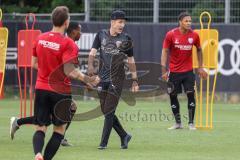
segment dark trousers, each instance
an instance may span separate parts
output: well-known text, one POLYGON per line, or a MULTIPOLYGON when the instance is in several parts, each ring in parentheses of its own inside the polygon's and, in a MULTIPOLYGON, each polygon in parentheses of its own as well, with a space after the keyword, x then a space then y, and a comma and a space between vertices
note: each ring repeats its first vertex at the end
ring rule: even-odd
POLYGON ((127 134, 125 130, 124 130, 117 117, 115 114, 116 108, 118 104, 122 89, 122 83, 120 82, 112 84, 111 82, 101 82, 99 86, 99 90, 98 94, 100 99, 101 110, 105 117, 104 124, 103 128, 101 141, 100 145, 102 145, 104 146, 108 144, 109 137, 111 133, 112 128, 114 128, 117 133, 120 137, 121 139, 125 137, 127 134))

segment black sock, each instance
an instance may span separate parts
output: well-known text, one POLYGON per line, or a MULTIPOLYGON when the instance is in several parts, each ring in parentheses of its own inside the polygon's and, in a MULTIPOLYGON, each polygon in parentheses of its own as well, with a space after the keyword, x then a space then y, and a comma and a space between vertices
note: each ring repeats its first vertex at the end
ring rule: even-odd
POLYGON ((171 108, 175 118, 176 123, 181 123, 181 118, 179 109, 180 109, 179 101, 178 100, 177 95, 174 95, 170 94, 171 108))
POLYGON ((189 119, 189 123, 193 123, 194 119, 195 109, 195 105, 196 107, 195 101, 194 92, 189 92, 191 93, 187 93, 188 101, 188 107, 189 119))
POLYGON ((36 131, 34 135, 33 136, 33 147, 35 155, 38 153, 41 153, 43 148, 44 144, 45 133, 42 131, 36 131))
MULTIPOLYGON (((72 122, 68 122, 66 126, 66 130, 68 129, 71 123, 72 122)), ((66 132, 67 131, 65 131, 65 132, 66 132)))
POLYGON ((18 127, 19 126, 27 124, 33 124, 34 122, 34 117, 33 116, 31 117, 21 118, 17 120, 18 127))
MULTIPOLYGON (((71 119, 72 120, 73 117, 76 112, 75 108, 74 110, 71 110, 71 119)), ((67 123, 66 130, 68 129, 71 123, 71 122, 72 121, 69 122, 67 123)), ((66 132, 66 131, 65 130, 65 132, 66 132)))
POLYGON ((51 160, 54 156, 58 150, 61 142, 64 137, 65 136, 56 132, 53 132, 52 136, 47 145, 45 149, 44 156, 44 160, 51 160))

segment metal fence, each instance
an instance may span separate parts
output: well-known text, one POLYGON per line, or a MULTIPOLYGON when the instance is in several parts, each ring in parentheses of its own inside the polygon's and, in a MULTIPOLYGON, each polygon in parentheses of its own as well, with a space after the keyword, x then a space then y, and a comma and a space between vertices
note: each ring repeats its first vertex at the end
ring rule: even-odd
MULTIPOLYGON (((3 16, 4 21, 8 21, 8 22, 12 21, 14 22, 18 21, 23 22, 25 21, 26 15, 29 15, 26 13, 4 13, 3 16)), ((35 14, 36 18, 37 21, 41 21, 41 22, 45 21, 49 22, 51 19, 51 13, 37 13, 35 14)), ((71 20, 80 21, 84 21, 85 17, 85 13, 71 13, 70 16, 71 16, 71 20)), ((30 16, 29 18, 29 22, 30 21, 34 20, 32 18, 34 17, 30 16)))
POLYGON ((112 1, 106 0, 90 0, 90 4, 89 8, 90 12, 90 21, 109 21, 110 13, 111 13, 113 9, 123 9, 126 13, 128 17, 129 21, 134 22, 152 22, 153 16, 153 1, 151 0, 130 0, 132 1, 126 0, 110 0, 112 1))
MULTIPOLYGON (((71 19, 76 20, 89 22, 90 21, 109 21, 111 12, 115 9, 121 9, 125 11, 130 22, 149 23, 173 23, 177 22, 177 18, 180 12, 184 11, 188 11, 192 16, 194 22, 198 22, 200 13, 204 11, 208 11, 212 16, 212 23, 240 23, 240 0, 83 0, 85 8, 85 13, 75 13, 71 15, 71 19)), ((23 20, 26 14, 12 13, 5 13, 3 19, 10 21, 23 20)), ((36 14, 38 21, 50 20, 50 13, 48 14, 36 14)))
POLYGON ((178 14, 183 11, 187 11, 191 14, 193 18, 193 22, 197 22, 199 18, 200 13, 204 11, 210 12, 212 16, 212 23, 240 23, 240 0, 130 0, 132 1, 126 0, 85 0, 85 10, 88 17, 87 21, 109 21, 110 14, 113 9, 123 9, 126 13, 130 22, 148 22, 163 23, 176 22, 178 14))

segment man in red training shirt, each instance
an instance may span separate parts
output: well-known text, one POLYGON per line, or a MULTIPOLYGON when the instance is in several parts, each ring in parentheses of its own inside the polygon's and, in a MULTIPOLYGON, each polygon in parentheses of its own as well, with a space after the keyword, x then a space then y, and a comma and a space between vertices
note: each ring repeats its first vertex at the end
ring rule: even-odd
MULTIPOLYGON (((10 137, 13 141, 16 132, 19 128, 20 130, 20 126, 28 124, 34 124, 35 119, 34 116, 32 116, 30 117, 19 118, 15 117, 11 117, 10 122, 10 137)), ((81 34, 81 25, 79 23, 75 22, 70 22, 68 27, 66 31, 68 37, 75 41, 79 41, 81 34)), ((73 146, 66 140, 68 139, 64 138, 61 143, 62 146, 73 146)), ((73 106, 72 105, 71 110, 72 116, 75 113, 77 108, 73 106)), ((66 131, 70 125, 71 121, 69 121, 66 127, 66 131)), ((37 65, 35 63, 35 69, 37 69, 37 65)), ((58 87, 57 85, 56 87, 58 87)))
POLYGON ((57 105, 64 102, 64 110, 60 112, 66 117, 71 117, 70 112, 69 112, 72 106, 71 85, 69 78, 82 81, 91 86, 96 86, 100 81, 98 77, 90 77, 81 73, 79 69, 74 66, 78 64, 78 49, 73 40, 63 34, 68 27, 70 18, 68 8, 64 6, 59 6, 54 9, 52 13, 52 19, 53 27, 51 31, 41 34, 37 39, 33 49, 32 66, 38 70, 37 80, 35 88, 36 90, 34 106, 34 122, 36 125, 36 131, 33 137, 33 147, 35 155, 35 160, 51 160, 58 150, 61 142, 64 137, 65 129, 67 121, 61 119, 54 114, 62 108, 56 108, 57 105), (45 148, 44 154, 42 157, 42 151, 44 144, 45 135, 47 128, 50 124, 54 124, 53 133, 45 148))
POLYGON ((195 79, 195 75, 193 71, 192 57, 192 53, 193 45, 197 47, 197 56, 199 64, 199 68, 197 70, 198 75, 205 79, 207 76, 207 74, 202 67, 202 50, 200 44, 200 39, 198 34, 191 29, 191 24, 192 22, 190 14, 186 12, 182 12, 178 17, 179 23, 179 27, 173 29, 168 32, 167 33, 164 40, 161 58, 162 72, 162 78, 167 81, 172 82, 174 86, 174 90, 170 94, 171 108, 177 123, 168 129, 182 129, 183 127, 181 121, 180 111, 180 107, 177 95, 182 92, 182 85, 183 87, 188 99, 188 108, 189 120, 188 125, 190 130, 196 130, 194 123, 195 104, 194 89, 195 79), (169 72, 167 69, 167 61, 169 55, 169 72))

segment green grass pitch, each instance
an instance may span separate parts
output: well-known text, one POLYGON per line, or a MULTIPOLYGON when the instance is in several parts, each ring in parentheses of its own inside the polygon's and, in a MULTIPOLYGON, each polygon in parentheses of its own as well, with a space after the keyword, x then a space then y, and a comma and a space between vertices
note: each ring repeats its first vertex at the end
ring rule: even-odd
MULTIPOLYGON (((170 131, 166 129, 174 123, 172 119, 170 108, 168 102, 148 102, 138 101, 135 107, 128 107, 124 102, 121 102, 117 110, 117 114, 124 127, 133 136, 128 150, 121 150, 119 138, 113 129, 107 149, 103 151, 97 149, 100 140, 103 122, 103 116, 89 121, 73 122, 66 134, 67 139, 75 146, 67 148, 61 147, 54 159, 57 160, 144 160, 148 159, 153 160, 224 160, 234 160, 239 159, 240 143, 240 106, 228 104, 214 104, 214 129, 210 131, 190 131, 187 129, 186 108, 186 102, 181 102, 181 111, 185 129, 170 131)), ((32 148, 32 136, 34 132, 33 126, 23 126, 17 132, 13 141, 9 138, 9 126, 10 116, 19 116, 19 101, 10 99, 0 100, 0 160, 29 160, 34 159, 32 148)), ((90 101, 88 102, 78 101, 78 113, 84 112, 96 107, 98 101, 90 101)), ((51 135, 51 126, 46 137, 45 144, 51 135)))

